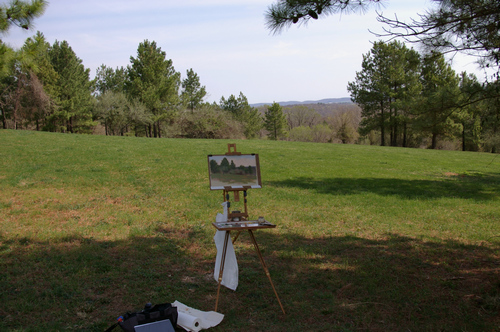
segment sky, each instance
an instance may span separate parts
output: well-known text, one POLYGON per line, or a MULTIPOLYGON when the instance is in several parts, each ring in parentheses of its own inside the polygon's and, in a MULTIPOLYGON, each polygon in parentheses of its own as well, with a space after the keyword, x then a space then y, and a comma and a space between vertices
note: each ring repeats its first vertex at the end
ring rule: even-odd
MULTIPOLYGON (((383 32, 383 25, 376 20, 375 7, 362 14, 348 14, 328 16, 311 22, 306 25, 295 25, 277 35, 271 33, 265 26, 265 11, 276 0, 84 0, 49 0, 48 8, 41 17, 36 19, 34 30, 26 32, 14 27, 1 39, 14 48, 20 48, 26 40, 40 30, 51 45, 56 41, 67 41, 86 68, 90 69, 92 79, 101 63, 111 68, 126 67, 130 64, 130 57, 136 57, 138 45, 145 40, 154 41, 172 62, 175 70, 181 73, 181 79, 186 78, 186 71, 192 68, 208 92, 205 102, 219 102, 221 97, 238 96, 241 91, 247 98, 250 104, 289 101, 302 101, 349 97, 346 84, 354 80, 357 71, 361 70, 362 55, 370 52, 373 41, 381 40, 369 31, 383 32)), ((430 0, 385 0, 383 6, 376 9, 386 16, 407 20, 411 17, 415 18, 433 5, 430 0)), ((458 74, 462 71, 475 72, 476 66, 472 58, 454 57, 452 66, 458 74)), ((417 45, 408 45, 417 49, 417 45)))

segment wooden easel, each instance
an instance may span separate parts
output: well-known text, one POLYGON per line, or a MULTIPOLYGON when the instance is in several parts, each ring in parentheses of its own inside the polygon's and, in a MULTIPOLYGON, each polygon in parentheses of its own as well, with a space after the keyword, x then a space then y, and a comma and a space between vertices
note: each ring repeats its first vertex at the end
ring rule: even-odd
MULTIPOLYGON (((217 294, 215 307, 215 311, 217 311, 221 284, 223 275, 228 242, 230 237, 230 231, 238 231, 237 235, 233 240, 233 244, 244 230, 249 232, 251 240, 257 253, 264 271, 270 282, 283 314, 286 314, 272 281, 269 271, 261 253, 253 232, 254 229, 258 229, 275 228, 276 226, 264 220, 249 220, 247 204, 247 188, 238 188, 236 189, 227 187, 223 189, 224 201, 228 203, 228 220, 225 222, 214 222, 213 224, 216 229, 222 231, 226 231, 221 259, 218 281, 217 294), (233 192, 235 202, 240 202, 240 192, 243 192, 244 200, 244 211, 235 211, 229 212, 230 204, 230 192, 233 192)), ((228 151, 225 155, 242 155, 238 151, 237 153, 235 144, 228 144, 228 151)))
MULTIPOLYGON (((228 220, 235 221, 244 220, 248 220, 247 199, 247 188, 239 189, 233 189, 227 186, 223 191, 224 198, 224 202, 228 202, 228 220), (240 199, 240 195, 239 195, 241 191, 243 191, 244 197, 244 212, 235 211, 229 212, 230 204, 229 197, 230 199, 229 193, 233 191, 234 197, 234 201, 239 203, 240 199)), ((241 153, 236 151, 236 144, 228 144, 228 152, 224 155, 241 155, 241 153), (231 152, 231 148, 233 149, 231 152)))

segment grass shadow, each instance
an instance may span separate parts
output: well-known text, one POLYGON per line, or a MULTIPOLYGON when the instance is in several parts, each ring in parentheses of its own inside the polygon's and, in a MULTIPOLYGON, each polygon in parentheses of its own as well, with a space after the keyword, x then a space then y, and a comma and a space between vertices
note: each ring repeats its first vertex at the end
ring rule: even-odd
MULTIPOLYGON (((348 331, 359 330, 382 331, 431 330, 449 331, 466 330, 493 330, 500 325, 499 249, 484 245, 464 245, 455 241, 425 242, 418 239, 389 234, 382 239, 374 240, 350 236, 309 238, 291 233, 278 235, 270 231, 258 231, 256 237, 287 315, 283 316, 248 236, 243 233, 235 244, 240 272, 238 288, 235 292, 222 288, 218 309, 226 315, 224 322, 213 331, 348 331)), ((215 304, 216 286, 213 276, 215 249, 211 241, 212 231, 175 230, 159 225, 155 237, 132 236, 125 240, 97 241, 76 235, 49 242, 39 242, 26 238, 2 244, 0 271, 1 330, 36 331, 103 331, 119 315, 133 309, 138 310, 146 302, 171 302, 177 300, 201 310, 212 311, 215 304)))
MULTIPOLYGON (((381 331, 450 331, 495 330, 500 325, 500 282, 498 278, 500 270, 498 247, 494 248, 480 245, 465 245, 456 241, 430 242, 389 233, 382 239, 374 240, 352 236, 309 238, 294 234, 279 237, 266 232, 261 232, 257 241, 269 244, 264 250, 266 261, 271 267, 271 272, 288 315, 302 317, 300 324, 303 330, 318 331, 345 331, 358 330, 381 331)), ((278 311, 277 303, 272 308, 278 311)), ((267 297, 273 297, 270 291, 267 297)))
POLYGON ((27 237, 6 240, 0 233, 0 299, 3 303, 0 309, 0 331, 58 331, 62 330, 83 331, 102 331, 114 322, 117 317, 128 311, 139 310, 147 302, 171 302, 183 298, 190 301, 195 295, 194 290, 199 290, 206 280, 205 275, 210 272, 203 255, 193 251, 197 246, 190 247, 185 244, 197 236, 197 231, 171 229, 159 224, 153 236, 132 236, 123 240, 98 241, 78 234, 65 236, 47 241, 38 241, 27 237))
POLYGON ((332 178, 300 177, 277 181, 268 181, 266 185, 277 187, 291 187, 314 191, 321 194, 342 195, 349 195, 367 193, 373 193, 384 196, 398 196, 410 199, 435 199, 445 197, 451 197, 476 200, 489 200, 498 198, 498 194, 500 191, 500 175, 496 174, 490 174, 488 175, 471 175, 465 176, 455 175, 436 180, 412 180, 389 178, 332 178))

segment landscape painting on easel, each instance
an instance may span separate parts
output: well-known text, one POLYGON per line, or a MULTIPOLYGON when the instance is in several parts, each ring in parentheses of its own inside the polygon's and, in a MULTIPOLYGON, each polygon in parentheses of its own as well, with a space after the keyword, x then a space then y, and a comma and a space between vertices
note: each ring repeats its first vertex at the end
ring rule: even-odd
POLYGON ((235 189, 256 188, 261 188, 260 169, 258 155, 256 154, 250 154, 248 155, 209 155, 208 159, 210 186, 211 190, 235 189))

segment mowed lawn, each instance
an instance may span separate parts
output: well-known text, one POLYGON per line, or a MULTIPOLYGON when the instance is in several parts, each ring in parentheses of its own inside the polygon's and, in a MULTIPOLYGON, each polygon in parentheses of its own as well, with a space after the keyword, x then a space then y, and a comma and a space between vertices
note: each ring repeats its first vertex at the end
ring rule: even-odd
MULTIPOLYGON (((227 153, 227 143, 236 143, 238 152, 259 154, 263 189, 248 190, 248 207, 251 218, 262 216, 278 226, 270 230, 258 230, 255 234, 286 313, 282 313, 247 234, 241 234, 235 245, 240 272, 238 290, 221 289, 218 311, 226 316, 215 331, 500 331, 500 157, 493 154, 367 146, 305 143, 259 140, 202 140, 113 137, 0 130, 0 331, 103 331, 125 312, 140 309, 146 303, 179 302, 204 311, 214 310, 217 286, 213 274, 216 251, 213 241, 215 215, 222 210, 223 192, 209 190, 207 155, 227 153)), ((235 202, 231 209, 241 209, 235 202)))

